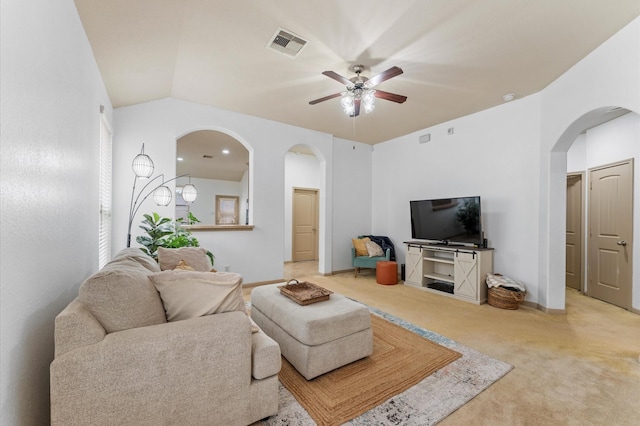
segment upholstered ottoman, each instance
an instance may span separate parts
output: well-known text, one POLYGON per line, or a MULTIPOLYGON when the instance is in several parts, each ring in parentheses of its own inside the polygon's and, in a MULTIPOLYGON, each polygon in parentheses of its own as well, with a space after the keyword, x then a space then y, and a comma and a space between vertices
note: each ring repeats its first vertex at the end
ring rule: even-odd
POLYGON ((269 336, 278 342, 283 356, 308 380, 357 360, 371 355, 373 351, 373 338, 370 321, 370 313, 364 305, 334 293, 328 300, 303 306, 280 294, 279 286, 285 283, 255 287, 251 292, 251 316, 258 326, 269 336))
POLYGON ((393 285, 397 284, 397 262, 393 261, 378 261, 376 264, 376 281, 378 284, 389 285, 393 285))

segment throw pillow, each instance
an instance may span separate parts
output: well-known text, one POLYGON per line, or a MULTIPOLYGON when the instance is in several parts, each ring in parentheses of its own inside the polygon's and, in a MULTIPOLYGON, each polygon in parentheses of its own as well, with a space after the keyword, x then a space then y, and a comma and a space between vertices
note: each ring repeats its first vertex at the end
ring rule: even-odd
POLYGON ((367 247, 369 257, 371 257, 384 256, 385 254, 381 247, 376 243, 372 241, 367 241, 366 244, 366 249, 367 247))
POLYGON ((356 256, 368 256, 369 254, 366 246, 366 242, 371 240, 367 237, 366 237, 358 239, 359 238, 353 238, 352 241, 354 247, 356 252, 356 256))
POLYGON ((158 262, 162 271, 172 270, 183 260, 189 264, 194 270, 203 272, 210 271, 212 266, 209 258, 206 254, 206 250, 201 247, 184 247, 173 249, 158 247, 158 262))
POLYGON ((188 263, 183 260, 182 259, 174 269, 175 270, 182 270, 195 271, 188 263))
POLYGON ((234 273, 220 272, 215 273, 194 271, 162 271, 149 276, 159 293, 162 300, 168 321, 175 321, 219 313, 234 311, 240 311, 246 313, 244 300, 242 294, 242 275, 234 273))

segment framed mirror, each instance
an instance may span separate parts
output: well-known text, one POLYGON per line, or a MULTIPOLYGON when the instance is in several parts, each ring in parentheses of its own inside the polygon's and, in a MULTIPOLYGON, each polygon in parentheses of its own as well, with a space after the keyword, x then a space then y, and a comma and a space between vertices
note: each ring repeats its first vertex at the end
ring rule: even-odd
POLYGON ((185 135, 177 140, 176 165, 176 175, 189 174, 191 177, 181 178, 176 181, 176 219, 183 218, 184 223, 198 229, 213 229, 221 227, 249 227, 249 163, 250 159, 249 152, 242 143, 226 133, 214 130, 199 130, 185 135), (182 189, 188 183, 195 185, 199 193, 195 203, 186 203, 181 195, 182 189), (224 211, 222 220, 220 213, 221 207, 224 211), (200 222, 192 222, 193 217, 200 222))

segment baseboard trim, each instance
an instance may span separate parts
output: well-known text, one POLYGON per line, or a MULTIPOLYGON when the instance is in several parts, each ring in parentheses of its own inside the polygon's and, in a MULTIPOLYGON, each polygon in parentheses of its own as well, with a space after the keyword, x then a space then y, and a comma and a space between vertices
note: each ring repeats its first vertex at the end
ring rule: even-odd
POLYGON ((632 307, 628 310, 631 312, 636 314, 640 314, 640 309, 636 309, 632 307))
POLYGON ((283 277, 280 279, 274 280, 264 281, 249 283, 243 283, 242 287, 245 288, 250 288, 265 285, 277 283, 282 283, 285 281, 283 277))
POLYGON ((351 269, 347 269, 341 270, 332 271, 329 273, 325 274, 325 276, 339 274, 349 272, 353 272, 354 270, 352 267, 351 269))

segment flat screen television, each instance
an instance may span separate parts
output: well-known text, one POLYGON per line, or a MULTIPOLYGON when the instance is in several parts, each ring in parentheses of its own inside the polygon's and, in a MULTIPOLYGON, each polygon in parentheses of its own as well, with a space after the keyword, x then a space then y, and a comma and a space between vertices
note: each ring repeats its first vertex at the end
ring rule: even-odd
POLYGON ((473 245, 482 246, 483 240, 481 213, 481 201, 479 196, 410 201, 412 239, 427 240, 435 243, 453 245, 457 244, 464 245, 473 245))

